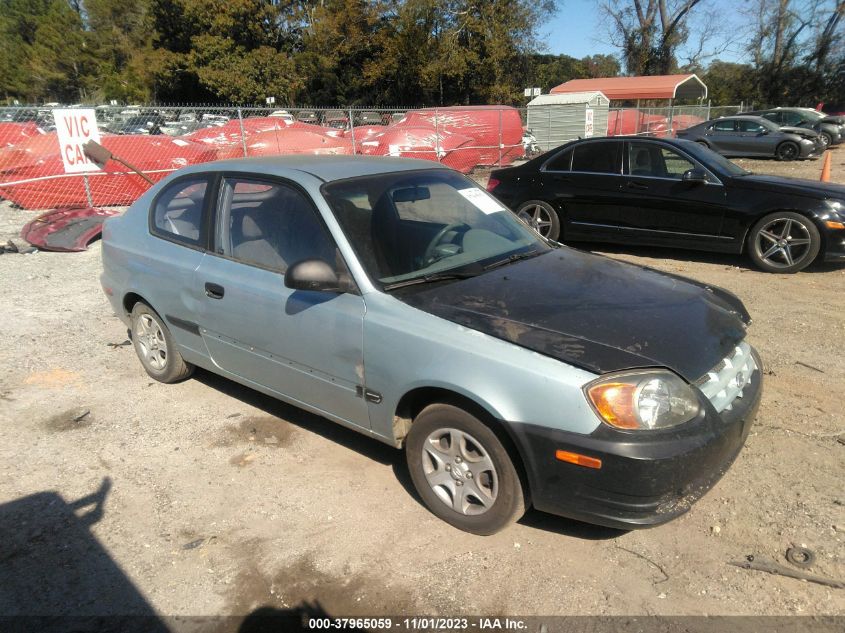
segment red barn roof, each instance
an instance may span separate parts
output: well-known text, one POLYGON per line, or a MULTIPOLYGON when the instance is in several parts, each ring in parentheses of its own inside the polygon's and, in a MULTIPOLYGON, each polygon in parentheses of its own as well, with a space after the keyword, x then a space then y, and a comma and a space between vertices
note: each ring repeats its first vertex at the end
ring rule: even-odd
POLYGON ((550 93, 555 94, 588 91, 600 91, 612 100, 657 99, 702 98, 707 97, 707 86, 694 74, 622 77, 571 80, 551 89, 550 93))

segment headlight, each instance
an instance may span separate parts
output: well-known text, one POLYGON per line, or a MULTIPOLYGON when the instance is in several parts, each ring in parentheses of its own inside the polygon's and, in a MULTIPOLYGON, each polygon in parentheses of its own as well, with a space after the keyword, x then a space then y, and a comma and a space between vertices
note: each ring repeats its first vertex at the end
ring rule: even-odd
POLYGON ((585 389, 587 397, 602 420, 609 425, 621 429, 642 429, 647 430, 665 428, 684 423, 695 417, 699 411, 699 401, 691 387, 675 374, 665 370, 643 370, 622 373, 601 378, 587 385, 585 389))

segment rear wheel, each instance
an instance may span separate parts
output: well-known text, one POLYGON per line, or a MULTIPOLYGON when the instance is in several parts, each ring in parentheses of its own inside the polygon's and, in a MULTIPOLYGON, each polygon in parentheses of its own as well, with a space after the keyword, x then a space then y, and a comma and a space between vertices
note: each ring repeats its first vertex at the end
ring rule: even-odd
POLYGON ((406 457, 411 477, 417 491, 430 511, 441 519, 462 530, 481 535, 489 535, 501 530, 522 516, 526 508, 525 494, 515 466, 502 442, 493 430, 471 414, 455 406, 444 404, 428 405, 416 418, 406 439, 406 457))
POLYGON ((703 141, 696 141, 696 143, 705 148, 708 148, 709 150, 709 146, 707 142, 703 141))
POLYGON ((777 159, 783 161, 788 161, 795 160, 799 157, 800 153, 798 145, 791 141, 785 141, 778 146, 775 154, 777 159))
POLYGON ((159 316, 146 304, 137 302, 131 311, 132 339, 135 350, 143 367, 150 376, 156 380, 165 383, 177 382, 186 378, 194 372, 194 366, 185 362, 178 350, 167 327, 159 316))
POLYGON ((543 237, 555 241, 560 237, 560 221, 557 213, 553 207, 547 202, 536 200, 531 200, 521 204, 517 210, 517 216, 543 237))
POLYGON ((799 214, 791 212, 776 212, 764 217, 755 224, 749 235, 749 255, 757 266, 767 272, 794 273, 806 268, 817 256, 820 248, 820 236, 818 230, 811 220, 799 214))

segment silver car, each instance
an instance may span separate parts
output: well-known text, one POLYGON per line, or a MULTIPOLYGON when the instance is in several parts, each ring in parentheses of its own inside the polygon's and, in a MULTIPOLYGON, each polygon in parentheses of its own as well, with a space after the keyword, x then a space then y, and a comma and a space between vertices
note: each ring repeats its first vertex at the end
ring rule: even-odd
POLYGON ((722 476, 744 443, 761 396, 761 362, 744 338, 749 316, 737 298, 725 290, 568 248, 543 239, 473 181, 434 162, 392 158, 295 156, 222 161, 184 168, 151 188, 124 215, 105 222, 102 285, 117 315, 127 324, 141 363, 151 377, 166 383, 187 379, 196 365, 405 450, 411 478, 432 513, 464 531, 490 535, 520 517, 528 507, 595 523, 627 528, 657 525, 684 512, 722 476))

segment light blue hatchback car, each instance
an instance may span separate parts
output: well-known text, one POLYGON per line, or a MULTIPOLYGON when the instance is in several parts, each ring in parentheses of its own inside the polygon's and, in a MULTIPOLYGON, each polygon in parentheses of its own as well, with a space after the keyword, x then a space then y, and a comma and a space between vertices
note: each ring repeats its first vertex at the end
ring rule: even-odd
POLYGON ((547 242, 470 179, 433 162, 386 158, 308 156, 233 160, 197 165, 176 172, 147 191, 123 216, 107 220, 103 233, 103 287, 117 315, 128 324, 137 354, 149 376, 166 383, 186 379, 196 365, 405 450, 412 481, 430 511, 458 528, 480 534, 493 534, 521 516, 527 507, 623 529, 656 525, 684 512, 717 481, 742 449, 761 395, 761 362, 744 337, 750 318, 739 300, 728 291, 547 242))

